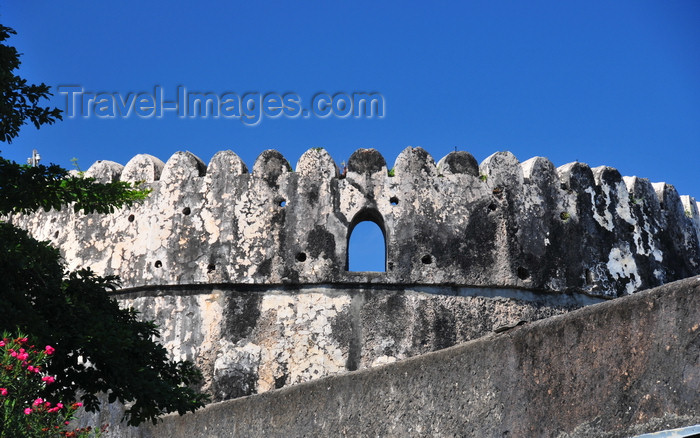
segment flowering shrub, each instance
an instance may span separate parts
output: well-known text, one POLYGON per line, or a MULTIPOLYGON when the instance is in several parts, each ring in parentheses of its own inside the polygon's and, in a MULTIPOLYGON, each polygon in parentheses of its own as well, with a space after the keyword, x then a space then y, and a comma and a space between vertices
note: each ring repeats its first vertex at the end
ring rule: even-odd
POLYGON ((21 335, 13 337, 5 333, 0 343, 0 438, 32 437, 98 437, 106 430, 106 426, 99 429, 83 428, 70 431, 66 430, 76 411, 83 404, 79 403, 64 404, 59 402, 52 402, 38 396, 49 385, 55 382, 55 377, 43 372, 55 349, 48 345, 41 350, 30 344, 27 338, 21 335))

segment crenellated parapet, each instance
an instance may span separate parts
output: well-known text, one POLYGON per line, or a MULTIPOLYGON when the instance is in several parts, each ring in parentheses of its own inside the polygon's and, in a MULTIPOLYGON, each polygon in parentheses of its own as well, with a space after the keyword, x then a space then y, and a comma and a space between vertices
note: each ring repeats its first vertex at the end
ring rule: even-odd
POLYGON ((264 150, 251 169, 232 151, 218 152, 207 165, 190 152, 177 152, 165 163, 151 155, 138 155, 124 166, 109 161, 96 162, 85 174, 101 180, 141 181, 153 191, 142 204, 108 215, 74 213, 69 209, 13 217, 12 221, 30 230, 34 236, 60 247, 70 269, 88 266, 100 274, 119 274, 125 287, 184 284, 291 284, 358 283, 444 285, 521 288, 557 292, 579 292, 608 297, 623 295, 700 273, 700 219, 695 199, 678 195, 673 186, 635 177, 623 177, 613 168, 572 163, 556 168, 547 158, 535 157, 521 163, 509 152, 497 152, 479 164, 469 152, 452 152, 436 163, 423 148, 405 148, 390 168, 378 150, 360 148, 349 158, 346 169, 339 169, 327 151, 315 148, 303 153, 294 170, 278 151, 264 150), (366 220, 376 222, 384 232, 386 244, 386 273, 347 272, 348 242, 355 225, 366 220))

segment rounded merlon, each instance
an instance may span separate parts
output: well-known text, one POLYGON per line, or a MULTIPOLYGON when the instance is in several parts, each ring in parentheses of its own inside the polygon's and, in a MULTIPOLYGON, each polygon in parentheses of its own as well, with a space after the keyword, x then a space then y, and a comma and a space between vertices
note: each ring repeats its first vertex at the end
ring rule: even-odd
MULTIPOLYGON (((492 154, 477 167, 469 152, 450 152, 437 166, 425 149, 408 147, 396 158, 395 177, 388 176, 385 159, 375 149, 359 149, 348 159, 348 177, 343 179, 328 152, 318 147, 303 153, 293 173, 286 158, 274 149, 261 152, 249 174, 247 166, 233 151, 218 152, 207 166, 190 152, 177 152, 165 163, 149 155, 137 155, 122 169, 121 180, 146 182, 152 193, 145 201, 117 215, 81 215, 68 210, 13 217, 12 221, 32 231, 37 238, 51 240, 58 229, 68 230, 57 241, 69 266, 91 266, 100 274, 119 274, 125 287, 219 282, 269 284, 354 283, 367 280, 373 283, 520 287, 553 292, 580 292, 603 297, 615 297, 700 273, 700 229, 691 198, 681 198, 672 186, 633 177, 622 178, 617 170, 607 167, 592 169, 584 163, 571 163, 556 169, 547 158, 536 157, 521 163, 509 151, 492 154), (372 275, 347 271, 348 239, 361 212, 372 212, 370 220, 380 224, 385 240, 387 272, 372 275), (193 267, 206 266, 212 256, 218 266, 215 277, 193 267), (151 270, 153 260, 161 260, 168 270, 151 270), (302 264, 295 258, 300 251, 312 255, 302 264), (421 260, 425 254, 436 256, 429 265, 421 260), (46 214, 56 220, 46 227, 46 214), (94 235, 105 236, 95 243, 94 235)), ((120 165, 101 162, 90 169, 108 169, 108 179, 120 165)))

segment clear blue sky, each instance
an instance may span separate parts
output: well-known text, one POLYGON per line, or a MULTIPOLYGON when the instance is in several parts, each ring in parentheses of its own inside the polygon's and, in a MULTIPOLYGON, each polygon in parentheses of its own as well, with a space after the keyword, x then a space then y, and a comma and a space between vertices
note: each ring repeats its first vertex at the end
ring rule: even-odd
MULTIPOLYGON (((618 168, 623 175, 635 175, 674 184, 680 193, 700 197, 698 174, 700 138, 700 1, 544 2, 540 1, 428 2, 235 2, 225 1, 173 2, 126 1, 109 2, 79 1, 5 2, 0 8, 1 22, 19 32, 8 42, 24 53, 20 74, 32 81, 56 86, 74 84, 88 91, 116 93, 151 92, 157 84, 174 97, 178 84, 194 92, 295 92, 306 101, 319 92, 381 92, 386 102, 384 119, 265 118, 254 128, 231 119, 180 119, 173 114, 162 118, 74 118, 40 130, 27 126, 13 145, 0 145, 4 156, 23 162, 36 147, 45 160, 69 167, 74 156, 84 168, 100 158, 125 163, 137 153, 149 153, 165 160, 177 150, 189 150, 207 162, 217 150, 232 149, 252 168, 256 156, 267 147, 280 150, 293 165, 309 147, 325 147, 340 165, 358 147, 377 147, 390 165, 405 146, 422 146, 437 160, 455 148, 471 152, 480 161, 495 151, 510 150, 522 161, 536 155, 548 157, 557 166, 576 160, 618 168)), ((52 103, 65 110, 66 98, 57 94, 52 103)))

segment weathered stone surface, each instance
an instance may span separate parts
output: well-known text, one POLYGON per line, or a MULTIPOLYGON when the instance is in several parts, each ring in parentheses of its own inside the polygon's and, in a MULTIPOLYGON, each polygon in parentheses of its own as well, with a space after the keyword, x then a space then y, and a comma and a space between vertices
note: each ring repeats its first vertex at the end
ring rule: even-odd
POLYGON ((309 178, 330 179, 334 177, 339 177, 338 168, 330 155, 325 149, 319 148, 315 148, 307 151, 300 157, 295 170, 302 175, 309 178))
POLYGON ((700 276, 609 302, 587 307, 568 314, 530 323, 459 346, 384 366, 324 379, 255 396, 214 404, 194 414, 166 416, 162 424, 124 432, 121 436, 147 438, 166 437, 361 436, 459 436, 624 437, 700 423, 700 276))
POLYGON ((139 154, 130 160, 125 166, 121 175, 121 181, 136 182, 141 181, 150 183, 160 179, 161 174, 165 164, 159 159, 153 156, 146 154, 139 154))
MULTIPOLYGON (((431 156, 421 148, 406 148, 396 160, 392 177, 381 154, 373 149, 359 149, 348 160, 347 176, 341 175, 329 154, 320 148, 307 151, 300 159, 295 173, 280 153, 268 149, 257 158, 251 173, 232 151, 216 154, 208 168, 194 155, 184 152, 174 154, 165 165, 154 157, 139 154, 121 171, 121 180, 144 180, 153 194, 142 204, 109 216, 75 214, 69 210, 14 217, 12 221, 30 230, 37 238, 50 240, 62 250, 69 267, 90 266, 98 273, 121 275, 125 287, 159 285, 223 283, 272 284, 356 283, 462 285, 489 287, 514 287, 556 292, 576 291, 604 297, 615 297, 700 273, 700 219, 690 198, 683 201, 672 186, 661 183, 652 190, 638 178, 621 178, 618 171, 604 166, 593 171, 584 163, 571 163, 556 170, 546 159, 536 158, 520 164, 512 154, 502 151, 487 158, 476 171, 473 158, 467 152, 451 152, 437 166, 431 156), (378 274, 347 272, 348 239, 355 226, 366 219, 378 223, 386 239, 386 272, 378 274)), ((114 178, 118 169, 98 163, 106 178, 114 178)))
POLYGON ((269 186, 277 186, 277 180, 284 173, 293 171, 289 163, 282 154, 275 150, 266 150, 261 153, 256 160, 252 172, 253 176, 265 180, 269 186))
POLYGON ((375 149, 357 149, 351 156, 348 161, 348 173, 367 174, 374 174, 374 173, 386 171, 386 162, 382 155, 375 149))
MULTIPOLYGON (((98 162, 85 173, 102 181, 141 181, 152 191, 146 202, 110 215, 78 214, 69 209, 10 217, 12 221, 60 248, 69 268, 90 267, 99 274, 120 274, 125 288, 115 295, 123 306, 132 306, 161 327, 162 341, 174 359, 192 359, 205 373, 203 388, 217 401, 254 394, 411 358, 505 330, 519 332, 521 324, 560 314, 597 300, 621 296, 700 273, 700 217, 695 199, 679 196, 672 186, 634 177, 622 177, 616 169, 571 163, 556 169, 547 158, 536 157, 521 163, 510 152, 497 152, 478 165, 469 152, 451 152, 437 164, 424 149, 410 147, 401 152, 389 173, 384 157, 375 149, 360 149, 351 156, 342 174, 326 150, 315 148, 303 153, 294 172, 286 158, 274 149, 262 152, 250 171, 233 151, 218 152, 207 166, 190 152, 177 152, 165 163, 149 155, 136 156, 122 169, 118 163, 98 162), (385 237, 386 272, 348 272, 348 243, 355 226, 366 220, 376 222, 385 237)), ((454 410, 474 412, 470 420, 486 428, 494 418, 502 420, 504 399, 494 393, 507 390, 475 379, 471 395, 454 410)), ((527 351, 514 351, 506 358, 495 352, 479 352, 488 364, 502 359, 504 369, 513 370, 513 357, 525 360, 527 351)), ((424 429, 407 431, 393 424, 375 434, 443 433, 426 423, 424 429)), ((415 393, 412 399, 400 399, 410 413, 412 404, 436 410, 437 402, 415 393)), ((595 423, 568 423, 560 430, 588 430, 599 426, 595 423)), ((543 387, 515 382, 537 393, 538 403, 548 404, 543 387)), ((585 343, 580 325, 562 328, 578 342, 585 343)), ((546 339, 522 341, 535 351, 546 351, 546 339)), ((504 378, 499 370, 472 373, 484 379, 504 378)), ((563 349, 574 348, 569 341, 553 335, 553 344, 563 349)), ((476 359, 465 366, 452 362, 453 370, 476 370, 476 359)), ((576 369, 582 363, 552 356, 576 369)), ((517 436, 538 435, 537 431, 518 429, 517 436)), ((118 416, 120 407, 111 404, 106 413, 118 416)), ((552 364, 555 380, 567 378, 552 364)), ((521 391, 512 405, 531 396, 521 391)), ((606 377, 581 373, 592 382, 606 377)), ((338 424, 356 424, 343 416, 338 424)))
POLYGON ((172 289, 125 292, 115 296, 122 306, 135 308, 144 319, 155 321, 162 331, 160 340, 175 360, 192 360, 205 374, 204 390, 212 394, 216 401, 258 393, 323 377, 403 359, 448 347, 492 333, 495 328, 524 321, 532 321, 569 311, 595 300, 584 296, 559 296, 515 290, 481 290, 468 288, 356 286, 314 286, 258 289, 252 287, 219 285, 172 289))
POLYGON ((213 156, 207 168, 206 173, 210 180, 208 184, 213 184, 215 179, 219 178, 223 178, 227 175, 239 175, 248 173, 247 165, 231 150, 227 150, 218 152, 213 156))
POLYGON ((465 151, 456 151, 448 154, 439 161, 437 167, 441 175, 456 174, 469 174, 473 176, 479 176, 479 165, 475 158, 469 153, 465 151))
POLYGON ((408 147, 401 152, 395 161, 394 168, 395 175, 397 174, 405 178, 414 178, 423 181, 429 178, 433 178, 437 176, 437 169, 433 158, 423 149, 419 147, 418 148, 408 147))
POLYGON ((85 172, 85 176, 89 178, 95 178, 96 181, 104 183, 114 182, 119 180, 125 166, 115 162, 104 160, 100 160, 95 163, 85 172))
POLYGON ((694 226, 695 230, 698 240, 700 240, 700 203, 696 201, 693 197, 686 195, 680 196, 681 200, 684 210, 685 215, 689 218, 694 226))
POLYGON ((177 152, 166 162, 161 175, 160 180, 167 184, 180 184, 194 178, 203 176, 206 172, 206 166, 200 159, 190 152, 186 151, 184 152, 177 152))
POLYGON ((677 260, 669 269, 674 277, 681 277, 693 275, 700 265, 698 260, 700 249, 697 243, 697 235, 695 231, 697 224, 693 224, 693 218, 686 215, 680 196, 673 186, 665 183, 654 183, 653 186, 656 191, 661 211, 661 219, 663 226, 659 233, 663 246, 662 252, 664 257, 666 252, 681 251, 689 255, 685 259, 677 260))

